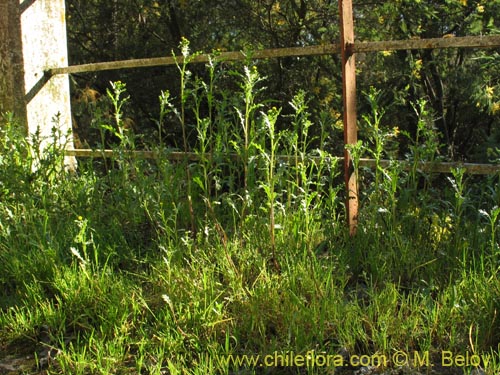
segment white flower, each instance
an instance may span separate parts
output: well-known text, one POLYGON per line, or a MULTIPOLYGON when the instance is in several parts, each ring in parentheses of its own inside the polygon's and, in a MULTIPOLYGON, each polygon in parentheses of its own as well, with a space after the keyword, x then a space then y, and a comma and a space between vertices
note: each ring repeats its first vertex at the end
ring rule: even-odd
POLYGON ((76 248, 72 247, 70 247, 70 250, 73 255, 80 261, 82 265, 86 265, 87 262, 86 261, 80 254, 76 248))

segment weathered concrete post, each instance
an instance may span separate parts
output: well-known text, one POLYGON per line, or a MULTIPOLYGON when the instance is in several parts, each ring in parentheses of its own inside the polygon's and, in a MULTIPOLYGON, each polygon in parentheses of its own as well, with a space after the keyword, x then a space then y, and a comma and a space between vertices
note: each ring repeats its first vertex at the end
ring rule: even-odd
MULTIPOLYGON (((0 56, 0 72, 2 77, 1 88, 7 87, 6 94, 0 96, 3 106, 2 111, 14 111, 26 122, 28 134, 40 133, 43 147, 52 142, 54 130, 60 135, 59 142, 68 148, 74 148, 71 133, 71 114, 69 84, 68 75, 60 75, 49 77, 44 73, 49 68, 68 66, 65 12, 65 0, 0 0, 0 45, 9 44, 7 53, 11 55, 5 61, 5 66, 2 66, 5 51, 3 47, 0 56)), ((76 168, 74 157, 66 157, 66 163, 69 168, 76 168)))

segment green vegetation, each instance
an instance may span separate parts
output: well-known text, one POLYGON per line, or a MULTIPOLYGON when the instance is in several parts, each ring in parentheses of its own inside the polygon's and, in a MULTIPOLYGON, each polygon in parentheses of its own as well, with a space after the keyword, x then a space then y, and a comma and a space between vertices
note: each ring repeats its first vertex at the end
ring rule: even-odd
MULTIPOLYGON (((387 125, 381 91, 367 90, 359 143, 350 149, 354 162, 365 156, 394 159, 399 142, 407 142, 410 170, 403 170, 395 160, 389 168, 359 169, 362 196, 359 234, 350 239, 346 231, 340 162, 328 152, 335 128, 331 119, 313 123, 307 95, 299 90, 281 110, 261 92, 267 82, 254 65, 229 73, 218 67, 215 59, 207 67, 206 81, 191 72, 188 65, 179 65, 181 99, 177 105, 169 91, 161 92, 157 140, 151 147, 160 155, 156 160, 141 160, 127 152, 146 142, 124 122, 128 98, 125 83, 115 82, 91 113, 101 145, 111 144, 115 151, 114 159, 80 160, 77 173, 65 172, 63 153, 53 146, 39 153, 36 135, 29 143, 18 133, 14 118, 6 114, 2 119, 0 169, 0 349, 7 352, 20 349, 38 353, 41 344, 58 350, 43 370, 51 374, 245 374, 223 360, 222 355, 287 353, 336 353, 393 355, 396 351, 427 353, 436 364, 442 351, 489 355, 493 358, 480 364, 489 375, 500 371, 500 311, 499 176, 471 178, 458 169, 447 176, 420 173, 417 165, 421 160, 437 160, 440 143, 428 104, 423 99, 413 103, 417 136, 387 125), (167 118, 182 129, 181 150, 192 146, 198 160, 167 161, 171 149, 163 145, 161 131, 167 126, 167 118), (234 91, 218 85, 230 77, 234 91), (41 330, 49 337, 41 342, 41 330)), ((274 373, 329 373, 333 369, 281 367, 268 370, 274 373)), ((265 373, 258 365, 247 373, 265 373)), ((458 367, 458 373, 471 371, 469 366, 458 367)), ((190 47, 184 39, 182 47, 187 55, 190 47)))
MULTIPOLYGON (((70 63, 77 64, 168 55, 174 48, 180 56, 178 47, 184 37, 189 40, 194 51, 244 51, 251 60, 252 51, 261 49, 312 46, 336 43, 340 40, 338 1, 326 0, 234 0, 214 1, 172 0, 157 1, 151 0, 66 0, 68 19, 68 47, 70 63)), ((432 112, 432 123, 440 132, 439 154, 450 159, 489 163, 500 140, 500 55, 498 49, 474 49, 454 48, 442 50, 385 51, 356 55, 357 92, 369 92, 371 87, 381 90, 380 107, 385 109, 384 123, 410 133, 413 139, 418 129, 413 107, 423 97, 427 103, 427 110, 432 112)), ((356 41, 380 41, 488 35, 498 34, 500 29, 500 0, 355 0, 354 5, 356 41)), ((127 117, 133 119, 144 138, 155 139, 158 127, 159 109, 156 99, 165 88, 169 89, 180 111, 181 91, 180 78, 176 66, 97 72, 73 75, 74 113, 79 127, 75 130, 84 145, 96 146, 96 139, 85 106, 100 93, 103 97, 110 81, 126 82, 131 95, 127 117)), ((341 122, 342 94, 340 54, 326 56, 277 58, 259 62, 259 72, 268 78, 265 89, 266 97, 275 99, 284 116, 293 114, 293 109, 288 105, 299 90, 307 91, 310 120, 316 124, 341 122)), ((177 147, 182 137, 182 125, 167 118, 161 131, 163 143, 177 147)), ((342 132, 333 133, 326 149, 334 155, 343 155, 342 132)), ((233 91, 233 80, 218 80, 219 93, 233 91)), ((209 73, 199 64, 189 69, 209 83, 209 73)), ((370 109, 368 101, 359 101, 360 113, 368 113, 370 109)), ((406 141, 400 143, 399 154, 402 158, 408 151, 406 141)), ((320 136, 319 125, 310 129, 311 135, 320 136)), ((185 119, 194 124, 193 114, 187 111, 185 119)), ((234 64, 223 64, 222 69, 233 70, 234 64)))

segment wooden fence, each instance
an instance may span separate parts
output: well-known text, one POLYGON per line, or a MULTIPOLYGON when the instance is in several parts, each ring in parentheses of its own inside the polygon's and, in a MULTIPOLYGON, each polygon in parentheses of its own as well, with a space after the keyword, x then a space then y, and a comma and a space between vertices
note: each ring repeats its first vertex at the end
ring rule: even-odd
MULTIPOLYGON (((381 51, 457 48, 491 48, 500 47, 500 35, 405 40, 370 42, 358 42, 354 40, 354 30, 352 0, 339 0, 339 6, 341 37, 340 43, 314 46, 260 50, 252 53, 252 59, 266 59, 283 57, 314 56, 334 54, 340 53, 342 57, 344 141, 345 145, 354 144, 357 140, 356 111, 356 88, 355 59, 356 53, 365 53, 381 51)), ((166 57, 139 59, 68 66, 50 67, 44 70, 43 79, 40 80, 42 86, 56 76, 85 72, 92 72, 108 70, 172 65, 182 61, 183 57, 166 57)), ((358 184, 350 156, 346 150, 344 156, 338 158, 343 160, 346 188, 348 193, 346 203, 348 223, 351 235, 356 232, 358 211, 358 184)), ((458 167, 464 167, 468 173, 481 174, 490 174, 500 172, 500 165, 460 163, 439 163, 421 163, 419 169, 432 172, 449 173, 451 168, 458 167)), ((85 149, 68 149, 66 155, 76 157, 110 157, 114 154, 112 150, 104 150, 96 151, 85 149)), ((248 58, 241 52, 222 52, 216 58, 221 61, 241 61, 248 58)), ((165 156, 173 160, 197 160, 198 156, 192 153, 174 152, 165 156)), ((135 151, 136 157, 151 158, 159 157, 158 153, 145 151, 135 151)), ((210 55, 198 55, 191 60, 192 63, 204 63, 209 61, 210 55)), ((374 167, 376 162, 372 159, 361 159, 360 166, 374 167)), ((404 161, 399 161, 405 168, 410 166, 404 161)), ((388 166, 390 161, 384 160, 381 165, 388 166)), ((285 155, 280 158, 286 161, 289 157, 285 155)), ((38 91, 30 96, 41 95, 38 91)), ((63 55, 68 55, 65 50, 63 55)))
MULTIPOLYGON (((451 169, 463 168, 467 174, 482 175, 494 174, 500 172, 500 165, 492 164, 469 163, 457 162, 430 162, 422 161, 417 163, 417 170, 422 172, 433 173, 451 173, 451 169)), ((165 153, 154 151, 147 151, 130 151, 136 159, 154 159, 165 158, 172 161, 184 161, 197 162, 203 159, 206 159, 206 155, 201 155, 198 153, 192 152, 172 151, 165 153)), ((100 158, 113 158, 116 154, 115 150, 69 149, 64 152, 69 156, 99 159, 100 158)), ((414 167, 414 163, 404 160, 398 160, 380 159, 378 163, 382 168, 388 168, 396 163, 400 166, 402 170, 410 170, 414 167)), ((377 161, 369 158, 359 158, 359 167, 375 168, 377 165, 377 161)), ((296 160, 296 156, 284 155, 277 155, 275 160, 286 163, 294 163, 296 160)), ((317 164, 323 159, 318 156, 308 156, 307 162, 317 164)), ((232 160, 238 160, 238 154, 232 153, 226 155, 232 160)), ((345 157, 333 157, 339 161, 343 161, 345 157)))
MULTIPOLYGON (((433 49, 462 48, 491 48, 500 47, 500 35, 486 35, 480 36, 402 40, 367 42, 355 42, 351 47, 352 53, 365 53, 385 51, 433 49)), ((168 56, 162 57, 135 59, 75 65, 64 67, 51 68, 46 70, 46 75, 50 77, 59 74, 69 74, 110 70, 174 65, 183 62, 183 56, 168 56)), ((337 54, 341 52, 340 43, 313 46, 281 48, 257 50, 252 52, 252 59, 258 60, 287 57, 304 57, 337 54)), ((220 61, 245 61, 247 57, 244 52, 238 51, 231 52, 219 52, 216 58, 220 61)), ((190 58, 190 63, 208 63, 213 56, 206 54, 201 54, 190 58)))

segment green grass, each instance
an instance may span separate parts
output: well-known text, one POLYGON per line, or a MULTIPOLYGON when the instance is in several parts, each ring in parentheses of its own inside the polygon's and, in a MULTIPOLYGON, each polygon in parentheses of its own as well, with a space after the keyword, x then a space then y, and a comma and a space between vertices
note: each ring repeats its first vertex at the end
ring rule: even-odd
MULTIPOLYGON (((345 350, 356 355, 392 355, 397 351, 428 353, 437 364, 442 351, 493 355, 485 370, 490 375, 500 372, 500 299, 498 227, 498 176, 473 180, 457 170, 448 176, 422 175, 416 167, 404 172, 397 166, 358 171, 362 185, 360 225, 357 236, 349 238, 345 224, 340 165, 323 144, 328 134, 312 135, 305 95, 300 92, 291 103, 293 132, 285 129, 288 119, 262 101, 257 68, 231 75, 240 82, 241 92, 214 102, 217 85, 212 72, 208 86, 186 75, 180 120, 185 136, 182 149, 190 141, 201 158, 200 163, 137 160, 126 155, 126 150, 135 149, 135 135, 120 129, 121 115, 115 112, 116 123, 101 127, 103 141, 110 130, 118 137, 116 160, 80 160, 78 172, 72 174, 61 168, 63 156, 57 148, 37 154, 36 144, 25 142, 13 118, 5 115, 1 126, 0 191, 0 347, 5 353, 21 346, 35 353, 39 348, 40 327, 47 326, 52 345, 60 352, 44 371, 51 374, 237 374, 237 366, 225 363, 222 356, 309 352, 335 354, 345 350), (209 100, 210 113, 202 116, 199 105, 209 100), (286 164, 276 156, 285 152, 295 157, 286 164), (311 145, 320 138, 322 147, 316 150, 311 145), (192 127, 188 117, 192 110, 196 114, 192 127)), ((372 115, 363 116, 368 125, 376 120, 376 133, 369 133, 353 153, 354 159, 367 153, 380 161, 396 133, 383 127, 383 112, 377 107, 376 92, 366 94, 374 108, 372 115)), ((409 150, 408 161, 432 160, 435 138, 423 103, 419 103, 419 136, 427 146, 414 142, 409 150)), ((281 367, 269 370, 273 373, 330 373, 322 368, 281 367)), ((108 93, 115 111, 127 110, 119 101, 126 85, 113 85, 120 93, 108 93)), ((163 95, 161 124, 177 105, 163 95)), ((249 373, 263 373, 263 367, 248 368, 249 373)), ((471 371, 468 366, 455 368, 459 373, 471 371)), ((180 74, 187 74, 187 66, 180 66, 180 74)))

